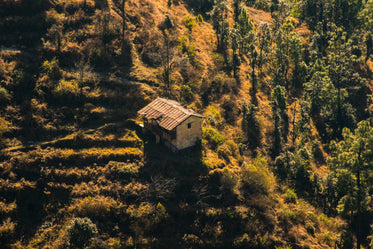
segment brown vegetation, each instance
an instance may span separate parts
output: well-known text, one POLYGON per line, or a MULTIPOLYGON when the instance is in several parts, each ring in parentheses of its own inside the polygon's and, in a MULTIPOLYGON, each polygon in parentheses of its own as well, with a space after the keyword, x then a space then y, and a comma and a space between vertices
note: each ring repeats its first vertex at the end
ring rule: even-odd
MULTIPOLYGON (((8 35, 0 36, 0 44, 15 45, 15 49, 0 50, 0 196, 0 248, 70 248, 68 230, 74 219, 88 217, 97 227, 98 235, 89 241, 90 248, 285 248, 333 248, 341 239, 341 234, 347 226, 334 210, 317 202, 325 201, 324 189, 303 190, 310 181, 326 183, 329 170, 326 159, 329 153, 318 132, 323 128, 330 133, 330 127, 320 127, 320 119, 309 119, 309 132, 305 138, 300 135, 298 124, 302 119, 300 104, 305 88, 292 86, 289 79, 295 74, 297 63, 292 60, 282 76, 286 82, 286 109, 281 111, 281 119, 288 118, 287 134, 283 126, 278 161, 271 155, 275 138, 274 110, 275 102, 272 92, 277 69, 275 51, 282 51, 275 40, 268 45, 273 53, 262 68, 256 68, 249 53, 241 54, 237 74, 233 72, 231 54, 236 53, 230 46, 225 52, 217 49, 216 33, 209 15, 193 9, 188 1, 134 0, 119 1, 77 0, 38 1, 33 5, 24 0, 0 2, 0 15, 6 13, 5 18, 0 21, 0 32, 8 31, 8 35), (161 96, 176 100, 205 116, 201 143, 197 147, 176 153, 154 143, 153 138, 143 134, 136 118, 136 112, 157 96, 161 96), (258 109, 254 116, 258 122, 258 145, 252 145, 242 127, 244 122, 244 103, 253 105, 258 109), (291 176, 281 176, 281 165, 291 176), (253 74, 257 79, 255 88, 253 74)), ((284 20, 285 26, 299 36, 302 47, 311 42, 313 32, 297 18, 289 17, 284 20)), ((262 21, 274 26, 274 14, 247 6, 247 12, 254 23, 254 34, 262 21)), ((368 59, 365 73, 371 77, 373 65, 368 59)), ((234 12, 228 12, 229 28, 233 28, 234 12)))

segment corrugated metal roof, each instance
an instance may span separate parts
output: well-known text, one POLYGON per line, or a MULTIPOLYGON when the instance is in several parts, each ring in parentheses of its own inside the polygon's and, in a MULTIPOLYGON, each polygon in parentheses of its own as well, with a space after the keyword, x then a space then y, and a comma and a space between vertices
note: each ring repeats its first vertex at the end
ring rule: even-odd
POLYGON ((203 118, 205 117, 197 113, 190 109, 184 108, 181 104, 173 100, 169 100, 159 97, 156 99, 140 110, 139 109, 138 113, 143 116, 147 119, 153 119, 157 121, 158 125, 162 127, 167 130, 172 130, 180 124, 190 116, 195 116, 203 118))

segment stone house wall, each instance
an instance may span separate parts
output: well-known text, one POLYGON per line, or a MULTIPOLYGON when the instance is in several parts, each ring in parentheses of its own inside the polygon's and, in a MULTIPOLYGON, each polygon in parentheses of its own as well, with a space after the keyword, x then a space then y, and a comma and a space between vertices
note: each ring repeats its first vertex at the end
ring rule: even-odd
POLYGON ((182 149, 195 145, 198 140, 201 139, 202 135, 202 128, 201 124, 202 122, 202 118, 194 116, 191 116, 188 118, 178 126, 176 128, 176 146, 178 150, 182 149))

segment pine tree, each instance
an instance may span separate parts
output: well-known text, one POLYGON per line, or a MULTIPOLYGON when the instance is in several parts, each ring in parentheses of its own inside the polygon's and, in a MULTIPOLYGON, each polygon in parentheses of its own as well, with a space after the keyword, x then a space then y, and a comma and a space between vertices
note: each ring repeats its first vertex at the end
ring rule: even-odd
POLYGON ((242 129, 246 135, 247 143, 250 149, 254 150, 261 145, 261 132, 260 123, 257 114, 258 109, 255 105, 251 104, 249 105, 245 102, 243 102, 241 106, 242 106, 243 119, 242 120, 242 129))
POLYGON ((274 141, 272 149, 272 154, 273 158, 278 156, 282 149, 282 141, 286 142, 289 129, 287 109, 287 98, 285 94, 285 90, 281 86, 277 85, 273 90, 271 95, 271 99, 272 115, 274 123, 274 141))
POLYGON ((228 13, 230 10, 228 6, 228 3, 224 0, 216 0, 212 10, 212 11, 208 13, 210 14, 212 21, 214 30, 215 30, 217 38, 217 48, 224 53, 228 46, 229 30, 229 24, 227 20, 228 13))
POLYGON ((240 13, 234 26, 238 33, 239 37, 238 41, 239 43, 239 50, 240 54, 246 52, 247 50, 248 44, 252 43, 253 42, 253 38, 254 32, 252 32, 253 30, 253 22, 251 18, 249 16, 245 7, 240 8, 240 13))
MULTIPOLYGON (((357 129, 353 132, 346 128, 343 131, 343 140, 337 143, 333 141, 330 146, 332 152, 329 161, 332 169, 336 174, 338 176, 347 170, 346 173, 351 174, 349 182, 354 185, 345 191, 345 195, 339 200, 339 212, 349 212, 350 217, 356 217, 356 233, 357 243, 356 247, 360 248, 363 239, 361 235, 363 233, 361 225, 362 221, 362 212, 366 209, 367 189, 372 184, 370 176, 373 171, 372 163, 373 157, 373 129, 368 121, 361 121, 358 125, 357 129)), ((350 225, 352 225, 353 221, 351 218, 350 225)))
POLYGON ((369 58, 373 52, 373 41, 372 34, 371 32, 367 32, 365 40, 366 46, 366 59, 365 59, 366 61, 370 59, 369 58))
POLYGON ((124 35, 127 27, 126 18, 126 14, 127 14, 125 5, 127 0, 112 0, 113 5, 112 6, 113 9, 116 14, 118 14, 121 19, 122 23, 121 30, 121 35, 122 45, 124 42, 124 35))
POLYGON ((271 31, 268 24, 263 22, 259 25, 256 36, 257 38, 257 44, 259 52, 258 57, 258 67, 260 71, 260 76, 262 76, 262 69, 264 64, 269 56, 270 51, 271 37, 271 31))

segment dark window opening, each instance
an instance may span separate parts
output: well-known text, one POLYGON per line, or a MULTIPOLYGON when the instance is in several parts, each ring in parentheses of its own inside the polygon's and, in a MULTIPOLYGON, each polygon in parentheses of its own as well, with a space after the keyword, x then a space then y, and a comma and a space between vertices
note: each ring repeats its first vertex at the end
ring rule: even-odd
POLYGON ((192 128, 191 127, 191 123, 188 123, 188 129, 192 128))

